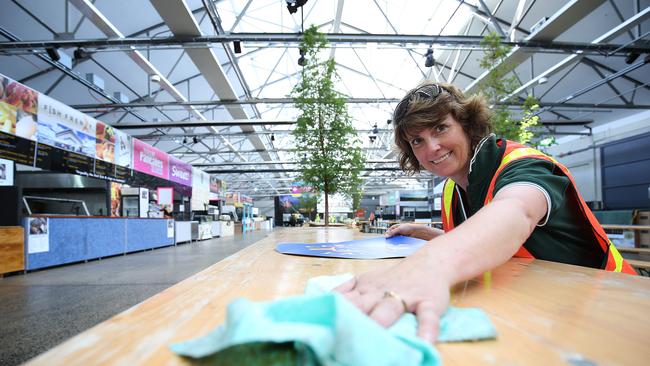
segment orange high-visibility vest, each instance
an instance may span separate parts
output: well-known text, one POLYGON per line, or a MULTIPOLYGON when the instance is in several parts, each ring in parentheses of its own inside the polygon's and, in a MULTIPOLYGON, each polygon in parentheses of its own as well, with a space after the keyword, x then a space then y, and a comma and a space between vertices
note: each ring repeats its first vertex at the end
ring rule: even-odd
MULTIPOLYGON (((516 160, 528 158, 540 159, 550 161, 556 165, 570 181, 572 187, 571 191, 576 195, 573 198, 578 200, 581 213, 590 223, 594 236, 603 252, 607 254, 607 261, 604 269, 608 271, 617 272, 622 272, 630 274, 636 274, 635 270, 624 260, 616 248, 608 238, 604 230, 582 198, 576 187, 575 182, 567 168, 563 165, 552 158, 535 149, 508 140, 506 143, 506 148, 500 164, 493 176, 484 201, 484 206, 488 204, 492 201, 496 182, 499 175, 507 165, 516 160)), ((453 216, 458 202, 460 198, 458 194, 454 194, 455 190, 455 182, 448 178, 445 183, 443 191, 442 214, 443 228, 446 233, 455 227, 453 216)), ((514 257, 535 258, 526 248, 523 243, 514 257)), ((498 142, 503 143, 503 140, 498 142)))

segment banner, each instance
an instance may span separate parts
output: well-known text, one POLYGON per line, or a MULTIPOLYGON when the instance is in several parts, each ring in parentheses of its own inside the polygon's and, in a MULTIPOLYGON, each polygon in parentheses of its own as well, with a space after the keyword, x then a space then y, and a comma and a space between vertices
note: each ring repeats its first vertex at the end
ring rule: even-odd
POLYGON ((104 123, 100 121, 96 121, 96 158, 104 161, 113 163, 115 160, 115 141, 116 143, 115 129, 111 126, 104 123))
POLYGON ((169 158, 169 179, 174 182, 188 186, 192 186, 192 166, 178 159, 171 156, 169 158))
POLYGON ((192 189, 191 206, 191 210, 196 211, 207 211, 207 206, 209 203, 210 189, 209 185, 210 183, 210 179, 209 174, 201 170, 196 168, 192 168, 192 189))
POLYGON ((61 103, 43 94, 38 94, 38 116, 37 141, 69 151, 80 153, 87 156, 95 157, 97 139, 96 138, 96 120, 61 103))
POLYGON ((38 99, 38 92, 27 87, 7 77, 0 75, 0 131, 28 139, 36 140, 38 99))
POLYGON ((115 164, 122 167, 131 168, 133 167, 132 140, 131 136, 121 131, 114 129, 115 135, 115 164))
POLYGON ((210 192, 215 193, 220 197, 224 197, 226 190, 226 182, 225 182, 220 179, 218 179, 216 175, 211 175, 210 178, 210 192))
POLYGON ((168 179, 169 175, 168 165, 168 155, 165 153, 137 139, 133 139, 133 157, 134 169, 137 171, 164 179, 168 179))

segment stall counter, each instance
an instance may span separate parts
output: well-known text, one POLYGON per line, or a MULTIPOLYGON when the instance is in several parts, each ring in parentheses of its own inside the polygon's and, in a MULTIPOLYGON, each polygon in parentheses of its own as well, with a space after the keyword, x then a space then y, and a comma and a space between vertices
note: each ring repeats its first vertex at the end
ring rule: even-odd
POLYGON ((170 219, 77 216, 57 216, 40 215, 26 217, 22 223, 25 230, 25 270, 31 270, 110 256, 166 246, 174 244, 174 220, 170 219))

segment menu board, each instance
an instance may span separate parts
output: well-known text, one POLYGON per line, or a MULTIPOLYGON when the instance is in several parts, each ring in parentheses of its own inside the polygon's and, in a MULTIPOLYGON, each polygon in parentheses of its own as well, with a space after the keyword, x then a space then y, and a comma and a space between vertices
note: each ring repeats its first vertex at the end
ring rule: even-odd
POLYGON ((39 144, 37 150, 34 166, 46 170, 60 170, 59 167, 63 160, 63 150, 44 144, 39 144))
POLYGON ((35 152, 35 142, 30 140, 18 137, 4 132, 0 132, 0 157, 8 159, 18 163, 31 166, 34 164, 35 152))
POLYGON ((115 173, 116 167, 114 164, 107 162, 101 160, 95 159, 94 176, 96 178, 118 182, 123 183, 125 182, 125 179, 121 179, 117 178, 115 173))
POLYGON ((114 176, 115 180, 120 182, 125 181, 123 182, 129 181, 132 177, 133 172, 130 168, 119 166, 121 165, 115 165, 114 176))
POLYGON ((37 156, 35 166, 42 169, 58 171, 86 176, 94 176, 94 159, 85 155, 69 151, 62 150, 48 145, 39 143, 37 147, 37 156))

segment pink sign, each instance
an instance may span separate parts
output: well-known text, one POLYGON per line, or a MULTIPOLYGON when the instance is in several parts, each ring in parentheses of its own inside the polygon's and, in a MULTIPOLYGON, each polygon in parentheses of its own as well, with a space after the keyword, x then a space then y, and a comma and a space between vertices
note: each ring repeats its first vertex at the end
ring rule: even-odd
POLYGON ((165 179, 168 179, 169 175, 168 166, 169 168, 168 158, 167 154, 137 139, 133 139, 133 153, 134 169, 137 171, 165 179))
POLYGON ((182 184, 188 186, 192 186, 192 166, 176 158, 170 156, 169 163, 169 179, 174 182, 182 184))

